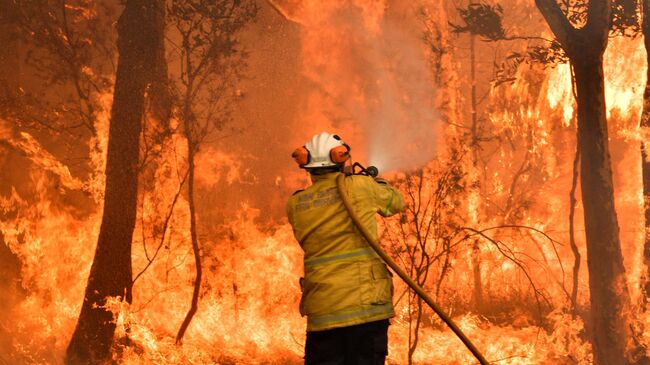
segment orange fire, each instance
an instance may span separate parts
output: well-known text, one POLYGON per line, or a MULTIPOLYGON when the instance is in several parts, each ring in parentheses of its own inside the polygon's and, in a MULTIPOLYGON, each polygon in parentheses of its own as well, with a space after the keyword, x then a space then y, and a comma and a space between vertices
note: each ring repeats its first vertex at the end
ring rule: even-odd
MULTIPOLYGON (((300 364, 303 354, 306 321, 298 315, 302 253, 282 212, 286 196, 308 184, 308 177, 294 166, 288 154, 314 133, 333 129, 350 143, 355 160, 379 165, 414 206, 436 196, 437 183, 451 168, 446 164, 453 160, 459 176, 437 216, 432 211, 382 221, 383 244, 408 269, 408 249, 417 246, 414 221, 432 219, 438 224, 426 246, 441 254, 424 286, 429 291, 440 289, 436 298, 489 360, 504 364, 592 363, 593 357, 582 317, 571 315, 569 297, 573 257, 569 243, 569 194, 575 145, 575 108, 569 66, 520 65, 513 82, 490 87, 484 75, 483 137, 480 148, 464 144, 467 131, 468 85, 466 62, 452 43, 465 41, 447 30, 449 8, 432 1, 416 6, 407 1, 340 0, 323 2, 284 0, 261 4, 260 21, 242 34, 243 43, 261 44, 268 36, 284 43, 268 46, 278 60, 251 46, 250 78, 241 82, 242 100, 234 122, 242 132, 209 141, 197 154, 198 219, 204 274, 198 310, 180 346, 173 340, 189 306, 195 270, 189 232, 188 204, 183 182, 186 139, 175 131, 151 173, 152 186, 140 190, 132 254, 135 281, 132 306, 112 297, 108 304, 118 326, 116 336, 131 338, 131 346, 118 345, 115 357, 123 364, 300 364), (437 28, 445 54, 437 55, 422 41, 423 33, 437 28), (482 305, 476 305, 476 274, 481 279, 482 305), (426 180, 418 194, 409 195, 410 184, 426 180), (453 244, 446 255, 441 247, 446 237, 453 244), (483 232, 486 237, 470 233, 469 228, 483 232), (435 71, 432 59, 443 67, 435 71)), ((97 136, 88 141, 91 173, 84 177, 73 174, 65 159, 50 152, 38 134, 16 130, 8 120, 0 120, 0 159, 6 172, 0 196, 0 237, 10 254, 0 253, 7 266, 16 264, 15 282, 0 285, 6 304, 0 304, 0 364, 60 364, 79 314, 100 225, 111 95, 95 95, 102 108, 95 113, 97 136)), ((642 39, 613 38, 605 57, 606 92, 617 209, 629 286, 634 304, 639 300, 644 236, 639 143, 649 141, 648 131, 639 128, 646 63, 642 39)), ((435 315, 425 308, 413 361, 418 364, 470 364, 475 359, 435 315)), ((388 364, 408 364, 409 342, 413 334, 414 301, 409 301, 405 285, 396 281, 397 314, 390 328, 388 364)), ((578 202, 575 226, 582 259, 577 306, 583 313, 589 306, 589 294, 582 207, 578 202)), ((650 327, 650 313, 639 313, 638 320, 650 327)), ((648 331, 639 340, 650 343, 648 331)))

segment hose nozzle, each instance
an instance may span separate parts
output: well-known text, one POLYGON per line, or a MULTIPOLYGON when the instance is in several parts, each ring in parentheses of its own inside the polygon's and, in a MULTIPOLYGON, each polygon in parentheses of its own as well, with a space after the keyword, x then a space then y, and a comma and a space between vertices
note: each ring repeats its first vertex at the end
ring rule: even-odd
POLYGON ((350 171, 347 175, 364 175, 369 176, 374 178, 377 177, 377 176, 379 172, 377 167, 373 166, 368 166, 367 168, 362 165, 358 162, 355 162, 351 167, 350 171))

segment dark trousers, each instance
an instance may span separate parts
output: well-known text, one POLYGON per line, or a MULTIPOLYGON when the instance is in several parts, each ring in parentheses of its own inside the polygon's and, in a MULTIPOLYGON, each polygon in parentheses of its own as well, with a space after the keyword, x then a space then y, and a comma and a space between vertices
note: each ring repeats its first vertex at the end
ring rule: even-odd
POLYGON ((305 365, 383 365, 388 352, 388 338, 387 334, 389 323, 388 319, 368 323, 322 331, 312 332, 307 332, 305 351, 305 365))

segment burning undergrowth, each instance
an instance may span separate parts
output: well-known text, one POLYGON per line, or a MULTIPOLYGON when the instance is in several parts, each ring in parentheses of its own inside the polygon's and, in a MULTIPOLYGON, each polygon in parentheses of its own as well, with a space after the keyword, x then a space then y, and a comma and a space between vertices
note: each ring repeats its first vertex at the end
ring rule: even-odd
MULTIPOLYGON (((310 2, 273 2, 293 26, 304 93, 285 103, 295 107, 290 135, 276 135, 270 127, 258 132, 243 127, 233 135, 209 137, 196 156, 197 221, 203 272, 198 310, 180 344, 174 339, 189 307, 196 270, 193 258, 188 193, 187 138, 176 110, 157 149, 142 169, 132 250, 133 270, 133 301, 130 305, 114 297, 107 302, 117 324, 114 357, 124 364, 220 363, 225 364, 301 364, 305 321, 298 314, 302 253, 284 216, 276 213, 291 190, 303 188, 309 179, 290 164, 287 145, 300 145, 306 137, 323 129, 337 130, 353 147, 354 159, 376 163, 405 195, 408 210, 400 216, 382 221, 382 242, 389 253, 440 302, 490 360, 505 364, 592 363, 584 227, 581 219, 574 220, 575 242, 583 269, 574 274, 575 254, 571 247, 569 215, 575 145, 575 108, 569 66, 520 65, 511 82, 486 87, 485 106, 473 129, 465 109, 469 99, 463 90, 466 62, 451 43, 460 41, 449 33, 446 7, 430 3, 417 8, 404 2, 331 1, 326 4, 310 2), (271 173, 250 167, 256 164, 274 166, 271 173), (281 148, 268 141, 282 138, 281 148)), ((0 253, 1 269, 0 361, 21 364, 60 364, 78 317, 100 227, 104 188, 104 172, 111 93, 100 93, 93 118, 96 134, 87 141, 89 175, 72 173, 65 159, 49 152, 40 133, 16 127, 8 120, 1 120, 0 253)), ((639 145, 645 134, 638 127, 643 83, 635 72, 645 68, 640 40, 614 39, 605 57, 606 87, 616 198, 628 283, 634 303, 641 297, 639 286, 644 268, 641 251, 644 239, 639 145)), ((472 363, 472 356, 435 316, 395 279, 396 316, 390 329, 389 363, 472 363)), ((255 100, 244 100, 237 106, 254 108, 255 100)), ((582 217, 582 203, 575 205, 575 217, 582 217)), ((647 313, 640 311, 639 320, 647 324, 647 313)), ((254 88, 253 79, 237 86, 254 88)), ((268 7, 266 16, 279 16, 268 7)))

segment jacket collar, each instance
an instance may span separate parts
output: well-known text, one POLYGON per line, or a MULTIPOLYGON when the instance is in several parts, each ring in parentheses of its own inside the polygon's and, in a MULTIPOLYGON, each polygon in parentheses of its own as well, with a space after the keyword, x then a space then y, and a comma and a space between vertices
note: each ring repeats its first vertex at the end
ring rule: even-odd
POLYGON ((330 172, 332 173, 321 174, 323 175, 318 175, 310 174, 311 179, 312 183, 315 183, 320 181, 331 180, 335 180, 340 173, 341 175, 341 172, 330 172))

